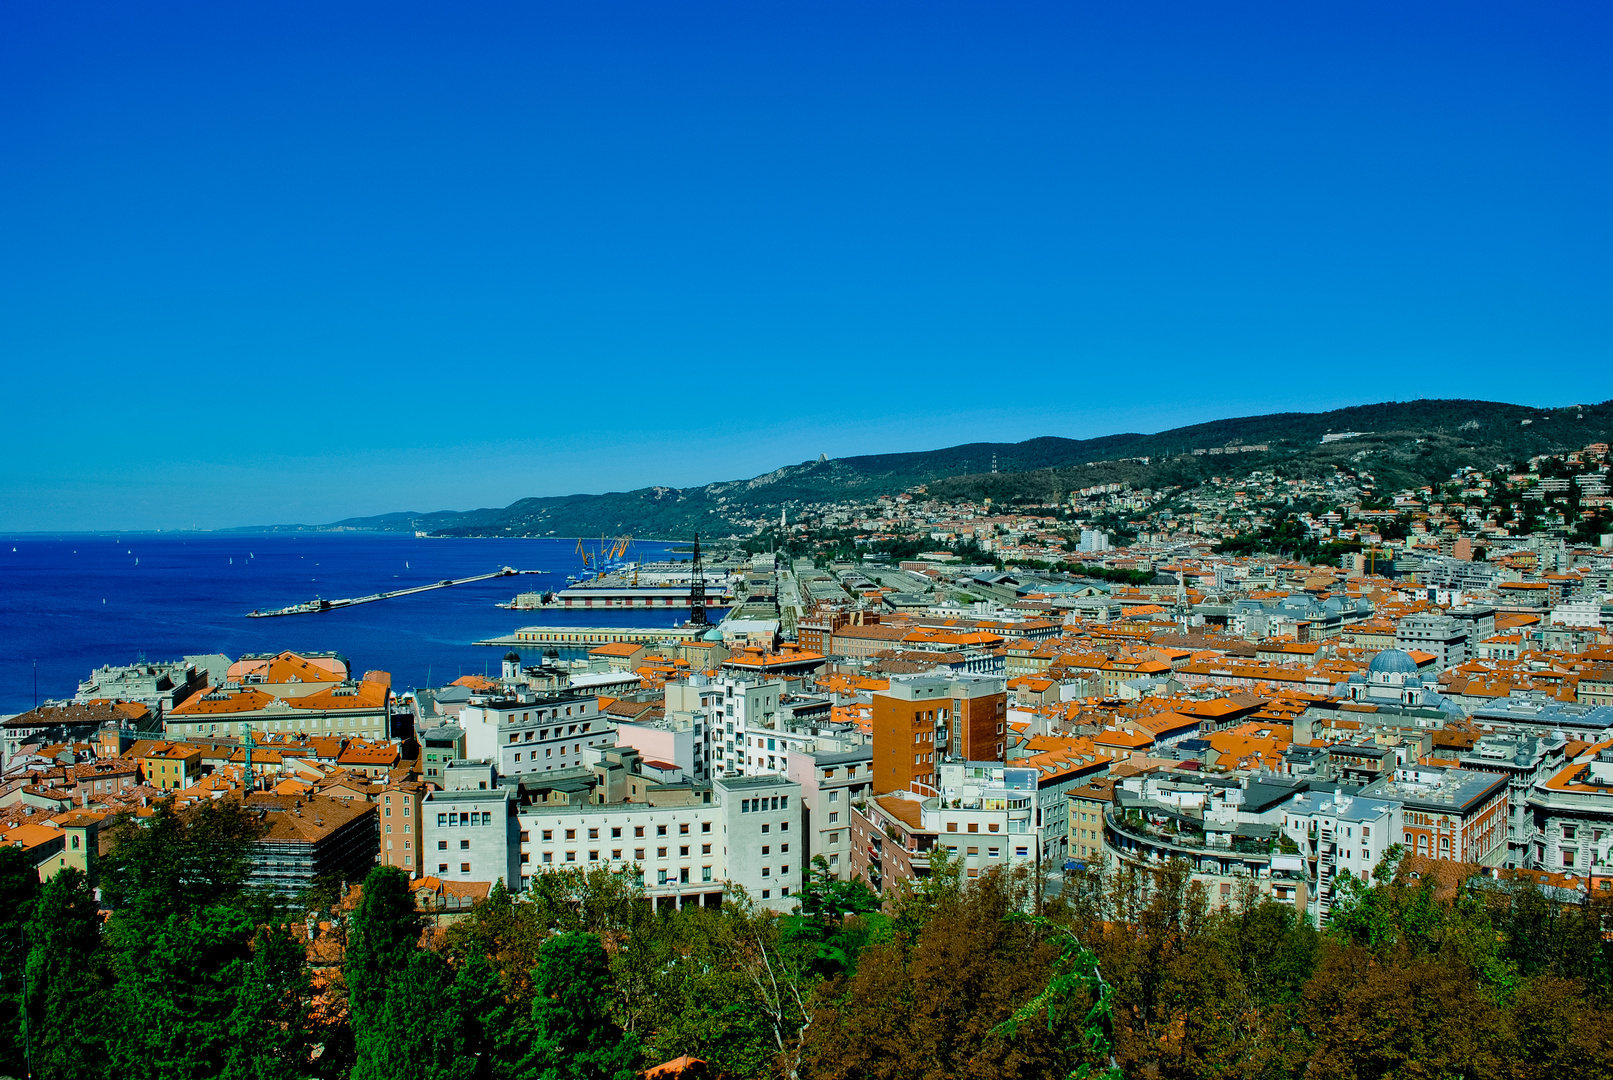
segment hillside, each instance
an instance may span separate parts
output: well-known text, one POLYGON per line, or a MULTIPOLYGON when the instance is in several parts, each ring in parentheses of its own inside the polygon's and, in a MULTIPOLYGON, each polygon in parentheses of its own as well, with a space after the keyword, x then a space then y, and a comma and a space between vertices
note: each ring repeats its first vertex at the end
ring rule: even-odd
POLYGON ((1374 474, 1382 487, 1390 489, 1441 480, 1462 464, 1487 467, 1613 438, 1613 402, 1548 409, 1465 399, 1381 403, 1318 413, 1284 413, 1224 419, 1150 434, 1124 433, 1083 440, 1043 437, 1016 443, 971 443, 934 450, 841 458, 786 466, 756 477, 689 488, 647 487, 631 491, 523 499, 503 508, 392 514, 343 520, 318 528, 423 531, 444 535, 587 535, 628 532, 645 537, 682 537, 696 530, 715 535, 750 531, 750 520, 776 518, 781 508, 890 495, 923 484, 936 497, 1040 502, 1058 492, 1112 481, 1151 487, 1197 484, 1209 476, 1266 467, 1294 476, 1349 462, 1374 474), (1265 452, 1194 456, 1193 449, 1267 443, 1265 452), (1355 430, 1363 436, 1323 446, 1322 434, 1355 430))

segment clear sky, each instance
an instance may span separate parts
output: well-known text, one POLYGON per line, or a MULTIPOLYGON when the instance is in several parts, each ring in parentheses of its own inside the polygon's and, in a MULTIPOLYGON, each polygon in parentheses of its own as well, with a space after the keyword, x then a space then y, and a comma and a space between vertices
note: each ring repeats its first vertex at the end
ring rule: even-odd
POLYGON ((195 3, 15 2, 0 7, 0 360, 7 414, 0 435, 0 529, 214 527, 509 503, 523 496, 738 478, 811 457, 934 447, 975 440, 1153 430, 1223 416, 1431 395, 1553 404, 1613 397, 1613 6, 1601 3, 814 3, 195 3))

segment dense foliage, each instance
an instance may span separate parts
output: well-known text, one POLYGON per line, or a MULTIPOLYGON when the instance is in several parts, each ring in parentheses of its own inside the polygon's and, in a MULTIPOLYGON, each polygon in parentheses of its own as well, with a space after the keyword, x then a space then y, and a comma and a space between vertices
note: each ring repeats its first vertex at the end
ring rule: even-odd
POLYGON ((0 848, 0 934, 18 945, 0 953, 3 1071, 22 1076, 25 1047, 35 1075, 50 1080, 351 1077, 408 1080, 627 1080, 647 1066, 685 1054, 703 1058, 719 1076, 812 1078, 1319 1077, 1595 1078, 1613 1076, 1613 902, 1563 902, 1526 885, 1417 881, 1385 864, 1372 885, 1346 877, 1332 923, 1323 929, 1251 890, 1217 907, 1185 867, 1076 875, 1049 901, 1029 872, 993 872, 965 882, 947 866, 880 899, 860 881, 835 881, 820 860, 793 915, 770 915, 738 897, 718 909, 653 910, 632 882, 604 871, 544 873, 528 896, 513 898, 500 887, 452 926, 416 911, 408 878, 392 867, 372 870, 356 903, 324 914, 329 930, 310 943, 302 911, 294 915, 242 892, 241 861, 252 834, 252 820, 219 805, 196 817, 126 827, 106 868, 106 890, 119 904, 106 923, 82 874, 66 869, 41 887, 18 852, 0 848))

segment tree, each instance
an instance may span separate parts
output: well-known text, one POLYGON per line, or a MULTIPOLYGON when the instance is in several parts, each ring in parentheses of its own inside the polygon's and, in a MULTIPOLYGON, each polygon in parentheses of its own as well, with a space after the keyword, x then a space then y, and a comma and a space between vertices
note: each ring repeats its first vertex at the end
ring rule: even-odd
POLYGON ((21 847, 0 846, 0 1061, 22 1061, 24 1057, 21 1006, 23 975, 28 955, 24 931, 42 887, 29 855, 21 847))
POLYGON ((861 877, 842 882, 835 876, 824 857, 820 855, 815 857, 796 912, 781 921, 785 946, 810 950, 814 970, 820 977, 831 977, 853 969, 858 955, 872 932, 867 917, 875 917, 880 924, 887 921, 883 915, 875 916, 881 906, 880 899, 861 877))
POLYGON ((422 924, 406 874, 396 866, 379 866, 371 870, 363 883, 360 901, 350 920, 344 958, 344 970, 357 1059, 353 1077, 382 1077, 398 1062, 402 1047, 412 1046, 431 1035, 399 1030, 398 1025, 428 1024, 441 1015, 441 1001, 429 1005, 427 1012, 412 1017, 397 1007, 398 996, 430 985, 438 974, 430 965, 410 967, 418 953, 422 924), (395 986, 407 972, 411 981, 407 987, 395 986))
POLYGON ((513 1026, 513 1013, 503 990, 500 977, 486 956, 478 953, 470 955, 456 972, 452 994, 453 1006, 458 1013, 462 1051, 475 1061, 474 1075, 477 1080, 498 1080, 511 1074, 510 1037, 513 1026))
POLYGON ((103 1075, 107 976, 106 954, 102 951, 98 909, 83 872, 71 867, 59 871, 43 887, 27 924, 26 1022, 35 1075, 46 1080, 78 1080, 103 1075))
POLYGON ((403 969, 417 948, 423 922, 416 910, 407 875, 397 866, 376 866, 365 878, 359 903, 350 920, 344 962, 344 968, 355 1024, 359 1023, 363 1013, 379 1005, 384 998, 392 976, 403 969))
POLYGON ((258 930, 249 955, 239 969, 239 980, 228 1028, 230 1043, 221 1080, 294 1080, 305 1075, 313 1041, 310 1020, 312 988, 306 967, 304 945, 286 926, 267 926, 258 930))
POLYGON ((358 1030, 359 1054, 351 1080, 474 1080, 478 1063, 467 1047, 464 1019, 456 1005, 453 973, 441 956, 428 950, 414 950, 390 979, 384 994, 369 1011, 364 1026, 358 1030))
POLYGON ((160 924, 169 914, 194 912, 210 905, 237 898, 244 888, 251 865, 251 847, 265 829, 258 816, 231 799, 209 802, 183 812, 175 810, 171 799, 158 803, 151 817, 140 823, 127 818, 111 832, 113 847, 100 869, 104 900, 113 909, 126 909, 124 922, 137 938, 151 924, 160 924), (133 927, 128 916, 144 925, 133 927))
POLYGON ((138 956, 124 958, 117 997, 123 1022, 114 1053, 121 1075, 143 1075, 155 1080, 207 1080, 225 1074, 227 1061, 254 1058, 258 1032, 238 1014, 237 1007, 252 959, 253 924, 244 911, 233 905, 212 905, 189 917, 171 913, 138 956))
POLYGON ((609 1017, 610 971, 604 948, 596 935, 585 933, 563 933, 544 943, 533 979, 535 991, 529 1022, 529 1045, 516 1070, 521 1080, 631 1080, 640 1054, 638 1038, 624 1031, 609 1017))

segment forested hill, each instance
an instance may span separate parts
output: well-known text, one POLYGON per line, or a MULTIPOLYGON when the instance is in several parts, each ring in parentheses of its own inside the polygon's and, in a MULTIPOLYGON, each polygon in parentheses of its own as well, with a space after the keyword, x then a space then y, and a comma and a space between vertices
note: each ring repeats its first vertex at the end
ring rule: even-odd
POLYGON ((1122 482, 1137 486, 1192 485, 1215 473, 1270 467, 1291 475, 1323 470, 1348 460, 1372 471, 1384 487, 1429 483, 1468 463, 1483 468, 1613 438, 1613 402, 1546 409, 1473 400, 1421 400, 1375 404, 1317 413, 1283 413, 1225 419, 1150 434, 1124 433, 1083 440, 1043 437, 1016 443, 970 443, 934 450, 840 458, 786 466, 760 476, 687 488, 652 486, 631 491, 522 499, 506 507, 465 511, 405 512, 344 520, 323 526, 280 527, 430 532, 445 535, 585 535, 627 532, 646 537, 680 537, 696 530, 710 534, 750 531, 750 521, 776 517, 781 509, 893 494, 922 484, 939 497, 1039 502, 1057 493, 1100 483, 1122 482), (1235 455, 1194 455, 1192 451, 1265 443, 1269 450, 1235 455), (1364 432, 1360 437, 1322 446, 1323 433, 1364 432))

